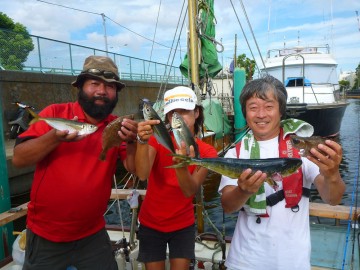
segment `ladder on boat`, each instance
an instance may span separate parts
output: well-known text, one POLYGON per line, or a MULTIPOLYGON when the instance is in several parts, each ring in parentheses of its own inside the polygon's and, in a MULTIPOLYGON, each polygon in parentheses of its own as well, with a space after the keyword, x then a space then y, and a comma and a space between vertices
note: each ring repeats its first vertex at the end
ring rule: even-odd
POLYGON ((219 95, 218 98, 220 100, 222 107, 224 111, 227 115, 235 113, 234 112, 232 100, 233 96, 232 98, 228 93, 224 93, 219 95))

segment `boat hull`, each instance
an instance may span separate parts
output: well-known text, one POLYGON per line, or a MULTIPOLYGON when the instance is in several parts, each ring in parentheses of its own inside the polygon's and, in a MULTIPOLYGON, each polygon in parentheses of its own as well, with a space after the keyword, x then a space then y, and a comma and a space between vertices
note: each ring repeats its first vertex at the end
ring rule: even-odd
POLYGON ((332 104, 318 104, 314 105, 304 104, 287 104, 287 117, 299 119, 309 123, 314 127, 314 136, 333 137, 339 135, 342 119, 344 115, 346 108, 350 103, 344 102, 339 102, 332 104))

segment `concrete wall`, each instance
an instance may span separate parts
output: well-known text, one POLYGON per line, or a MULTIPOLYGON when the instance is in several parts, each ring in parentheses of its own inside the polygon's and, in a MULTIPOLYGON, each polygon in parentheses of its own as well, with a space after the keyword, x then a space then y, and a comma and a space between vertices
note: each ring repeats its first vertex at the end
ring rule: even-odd
MULTIPOLYGON (((3 111, 3 118, 5 138, 7 138, 6 133, 10 130, 5 117, 7 111, 16 109, 16 106, 10 103, 18 101, 34 106, 36 109, 40 110, 52 103, 59 103, 73 101, 77 99, 78 90, 70 85, 75 80, 75 76, 37 73, 14 71, 0 71, 0 107, 3 111)), ((113 113, 120 116, 127 114, 140 113, 139 108, 141 98, 147 98, 152 101, 156 101, 160 87, 160 83, 139 82, 129 81, 124 81, 126 87, 119 94, 119 101, 113 113)), ((167 85, 167 89, 174 87, 176 85, 167 85)))

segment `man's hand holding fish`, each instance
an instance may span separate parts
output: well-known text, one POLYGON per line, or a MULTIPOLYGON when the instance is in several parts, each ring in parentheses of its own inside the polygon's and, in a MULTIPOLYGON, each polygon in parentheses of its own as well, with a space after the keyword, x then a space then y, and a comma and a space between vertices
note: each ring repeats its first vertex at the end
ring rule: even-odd
POLYGON ((259 170, 252 174, 252 169, 248 168, 241 173, 237 181, 239 190, 244 194, 245 194, 249 195, 244 202, 245 203, 248 198, 252 195, 256 193, 263 184, 267 178, 267 174, 259 170))
POLYGON ((136 140, 137 128, 137 122, 131 119, 125 118, 124 118, 121 124, 122 124, 121 128, 118 132, 118 134, 123 141, 127 141, 126 142, 131 144, 132 143, 136 140))
POLYGON ((323 200, 331 204, 337 203, 331 197, 337 193, 341 193, 342 189, 338 189, 337 186, 341 180, 341 176, 339 170, 339 166, 342 159, 342 146, 332 139, 327 139, 319 136, 303 137, 292 135, 290 137, 292 145, 299 150, 300 155, 307 158, 319 167, 320 174, 318 178, 319 182, 315 184, 320 194, 323 198, 323 200))
MULTIPOLYGON (((82 139, 88 135, 79 135, 78 132, 79 131, 71 132, 68 130, 59 130, 54 128, 55 134, 59 141, 64 142, 69 142, 78 141, 82 139)), ((78 117, 76 116, 71 120, 76 121, 78 120, 78 117)))
POLYGON ((342 189, 336 188, 338 184, 341 180, 341 176, 339 170, 339 166, 341 162, 342 158, 342 149, 339 144, 332 140, 326 140, 324 144, 318 144, 319 151, 315 148, 310 149, 311 155, 307 156, 307 158, 318 166, 320 173, 317 177, 315 184, 322 198, 325 202, 333 205, 339 203, 339 200, 333 201, 334 194, 342 193, 342 189), (324 154, 320 153, 323 152, 324 154))

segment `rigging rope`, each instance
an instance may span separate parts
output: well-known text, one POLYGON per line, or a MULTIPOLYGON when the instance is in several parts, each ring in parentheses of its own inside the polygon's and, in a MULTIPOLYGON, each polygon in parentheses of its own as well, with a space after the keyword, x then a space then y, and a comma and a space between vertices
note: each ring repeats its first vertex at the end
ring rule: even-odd
POLYGON ((149 73, 150 66, 150 62, 152 59, 152 55, 154 47, 155 42, 154 44, 154 42, 156 37, 157 28, 159 19, 160 10, 161 8, 161 4, 162 0, 160 0, 160 2, 158 10, 157 18, 155 28, 153 39, 150 55, 150 57, 148 67, 147 76, 149 73))
MULTIPOLYGON (((255 60, 255 59, 253 52, 247 38, 241 23, 239 19, 238 15, 233 4, 232 0, 230 0, 232 6, 238 22, 241 29, 246 42, 253 58, 255 60)), ((260 70, 256 62, 256 60, 255 63, 255 64, 258 70, 258 71, 260 75, 260 70)))
MULTIPOLYGON (((171 67, 167 76, 166 75, 170 60, 176 38, 174 37, 176 37, 183 12, 185 4, 185 0, 183 2, 183 3, 180 14, 175 33, 174 34, 173 43, 172 43, 170 52, 168 58, 164 73, 164 77, 166 77, 165 84, 164 88, 163 86, 163 82, 161 79, 161 83, 157 98, 157 101, 161 102, 164 92, 165 92, 169 77, 170 77, 171 67)), ((172 57, 171 65, 173 64, 175 57, 176 52, 178 47, 180 38, 185 20, 186 16, 186 11, 183 18, 183 20, 182 27, 181 27, 177 41, 173 56, 172 57)))
MULTIPOLYGON (((259 54, 263 65, 266 71, 266 67, 261 53, 255 36, 250 22, 248 18, 246 10, 242 0, 239 0, 241 4, 243 11, 244 14, 248 24, 253 37, 255 43, 259 54)), ((258 70, 259 72, 259 67, 258 70)))

